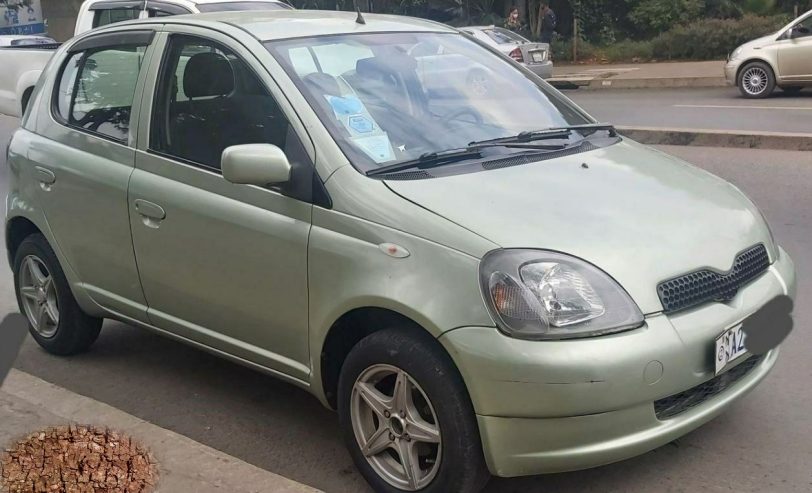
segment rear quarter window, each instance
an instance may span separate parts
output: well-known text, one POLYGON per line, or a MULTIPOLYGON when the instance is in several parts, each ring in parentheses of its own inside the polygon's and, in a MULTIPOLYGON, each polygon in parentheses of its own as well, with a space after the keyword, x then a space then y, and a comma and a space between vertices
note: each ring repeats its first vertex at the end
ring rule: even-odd
POLYGON ((136 86, 146 47, 140 46, 122 46, 79 52, 71 55, 63 67, 58 84, 53 106, 57 117, 65 124, 120 141, 126 141, 129 131, 130 118, 136 86))

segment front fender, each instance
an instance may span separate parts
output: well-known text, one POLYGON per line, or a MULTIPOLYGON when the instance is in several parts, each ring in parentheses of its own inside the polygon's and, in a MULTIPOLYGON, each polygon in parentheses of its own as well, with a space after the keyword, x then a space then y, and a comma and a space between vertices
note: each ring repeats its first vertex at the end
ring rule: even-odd
POLYGON ((328 334, 335 322, 345 314, 359 308, 383 308, 413 320, 435 338, 450 330, 466 325, 494 326, 480 294, 478 279, 479 258, 417 236, 335 211, 314 208, 313 223, 309 242, 308 265, 311 365, 313 369, 311 380, 312 390, 319 396, 321 387, 321 351, 328 334), (387 254, 380 244, 393 243, 409 253, 401 259, 387 254))

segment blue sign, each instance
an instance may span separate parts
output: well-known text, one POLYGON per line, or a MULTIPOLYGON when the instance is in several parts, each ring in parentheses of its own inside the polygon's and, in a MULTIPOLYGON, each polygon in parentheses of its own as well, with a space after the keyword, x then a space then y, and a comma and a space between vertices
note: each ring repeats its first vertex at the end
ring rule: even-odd
POLYGON ((38 34, 45 32, 45 26, 42 14, 40 0, 31 0, 29 3, 22 0, 7 0, 0 8, 2 15, 0 19, 0 34, 13 34, 17 35, 38 34))
POLYGON ((372 131, 374 127, 371 120, 362 115, 357 115, 349 117, 349 126, 354 130, 359 133, 368 133, 372 131))

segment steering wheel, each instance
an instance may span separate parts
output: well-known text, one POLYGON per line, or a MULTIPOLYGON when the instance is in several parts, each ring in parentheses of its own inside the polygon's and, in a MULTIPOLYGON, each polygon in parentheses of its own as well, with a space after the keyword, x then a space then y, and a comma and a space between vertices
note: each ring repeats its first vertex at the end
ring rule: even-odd
POLYGON ((461 116, 466 115, 472 115, 474 120, 473 123, 478 124, 482 124, 483 120, 482 115, 476 110, 472 108, 466 107, 449 113, 440 117, 440 123, 444 125, 449 123, 453 120, 457 119, 461 116))

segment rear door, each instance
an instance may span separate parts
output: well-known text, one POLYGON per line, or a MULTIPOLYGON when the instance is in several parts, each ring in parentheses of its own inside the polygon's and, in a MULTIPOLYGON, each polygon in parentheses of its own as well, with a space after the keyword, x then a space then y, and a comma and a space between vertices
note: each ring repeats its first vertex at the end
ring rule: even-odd
POLYGON ((57 244, 91 296, 101 305, 138 320, 146 320, 146 309, 134 258, 127 206, 127 186, 134 168, 137 125, 139 111, 145 72, 141 68, 149 59, 154 31, 142 29, 91 36, 73 45, 61 64, 53 68, 59 71, 53 85, 44 88, 51 104, 39 105, 37 141, 29 147, 28 157, 34 177, 37 204, 41 205, 57 244))

